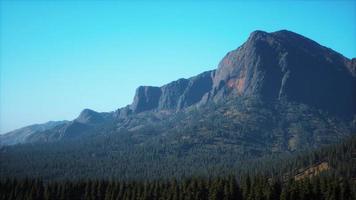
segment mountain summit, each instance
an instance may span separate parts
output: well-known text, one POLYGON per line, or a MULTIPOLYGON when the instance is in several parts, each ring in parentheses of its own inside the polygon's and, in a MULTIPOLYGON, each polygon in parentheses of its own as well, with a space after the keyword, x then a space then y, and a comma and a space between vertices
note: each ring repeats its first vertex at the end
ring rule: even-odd
POLYGON ((296 33, 285 30, 269 33, 262 31, 255 31, 251 33, 248 39, 243 45, 227 54, 219 64, 217 70, 205 72, 189 79, 180 79, 160 87, 142 86, 137 89, 131 108, 134 113, 152 110, 172 109, 177 110, 196 104, 208 103, 210 100, 219 101, 230 95, 245 96, 259 96, 266 100, 282 100, 293 101, 313 106, 350 118, 356 111, 356 76, 355 70, 356 62, 345 57, 338 53, 296 33))
POLYGON ((253 32, 245 43, 237 49, 230 52, 224 57, 220 63, 213 79, 214 84, 210 96, 220 96, 232 93, 243 96, 251 96, 258 95, 265 99, 275 100, 279 100, 283 99, 303 103, 333 112, 341 115, 352 116, 356 111, 356 93, 355 70, 355 63, 338 53, 296 33, 289 31, 284 30, 270 33, 259 31, 253 32))

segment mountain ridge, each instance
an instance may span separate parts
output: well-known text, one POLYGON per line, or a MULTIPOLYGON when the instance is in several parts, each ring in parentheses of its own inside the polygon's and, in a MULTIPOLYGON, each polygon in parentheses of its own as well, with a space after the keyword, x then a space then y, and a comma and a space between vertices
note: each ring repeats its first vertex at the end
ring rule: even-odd
POLYGON ((230 96, 244 97, 259 96, 266 100, 289 101, 303 103, 350 119, 356 114, 356 96, 355 92, 356 78, 356 67, 355 57, 351 60, 345 57, 329 48, 323 46, 312 40, 291 31, 283 30, 269 33, 262 31, 256 31, 252 32, 246 42, 236 49, 227 53, 220 62, 216 70, 207 71, 187 79, 179 79, 166 84, 160 87, 152 86, 141 86, 137 88, 132 104, 109 113, 101 113, 85 108, 74 121, 57 130, 56 139, 66 135, 67 130, 81 130, 85 132, 115 121, 119 119, 124 119, 146 112, 162 112, 175 113, 192 106, 203 106, 210 102, 216 102, 223 101, 230 96), (78 129, 73 127, 82 127, 78 129))
POLYGON ((35 133, 40 132, 56 127, 56 126, 64 124, 69 123, 69 121, 65 120, 61 121, 49 121, 45 123, 41 124, 35 124, 16 129, 7 133, 0 135, 0 146, 3 145, 10 145, 27 142, 26 141, 27 137, 35 133))

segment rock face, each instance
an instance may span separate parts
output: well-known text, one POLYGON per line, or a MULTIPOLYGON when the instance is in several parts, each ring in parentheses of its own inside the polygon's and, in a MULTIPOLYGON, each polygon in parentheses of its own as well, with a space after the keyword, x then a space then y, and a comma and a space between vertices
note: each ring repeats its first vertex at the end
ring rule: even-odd
POLYGON ((269 33, 261 31, 252 32, 249 38, 243 45, 227 54, 220 62, 217 70, 205 72, 189 79, 180 79, 160 87, 138 87, 131 109, 136 113, 151 110, 179 110, 192 105, 204 103, 211 101, 220 101, 230 95, 235 95, 248 97, 253 96, 258 96, 265 100, 283 100, 299 102, 329 111, 333 113, 349 117, 356 113, 356 65, 355 59, 351 60, 334 51, 298 34, 285 30, 269 33))
POLYGON ((161 87, 144 86, 140 86, 136 91, 133 103, 130 106, 134 114, 135 113, 139 113, 144 111, 153 110, 179 110, 197 103, 202 100, 203 96, 207 93, 212 89, 213 77, 214 71, 207 71, 196 76, 188 79, 181 79, 172 82, 161 87))
POLYGON ((209 92, 212 88, 213 78, 214 71, 207 71, 189 79, 189 82, 187 87, 182 95, 179 99, 178 109, 181 109, 192 105, 197 103, 201 101, 205 94, 209 92))
POLYGON ((237 49, 228 53, 221 61, 214 77, 212 95, 216 98, 221 98, 220 93, 236 94, 242 96, 259 96, 267 100, 279 100, 284 99, 298 102, 321 108, 337 114, 345 115, 349 116, 356 113, 356 86, 355 75, 352 70, 354 65, 352 61, 344 57, 340 54, 328 48, 322 46, 311 40, 290 31, 283 30, 278 32, 268 33, 261 31, 256 31, 252 33, 246 43, 237 49))
POLYGON ((174 81, 161 87, 162 94, 159 100, 159 104, 158 109, 163 109, 161 110, 170 109, 177 109, 181 103, 182 102, 180 99, 183 94, 188 86, 189 84, 189 80, 187 79, 180 79, 176 81, 174 81))
POLYGON ((134 112, 137 113, 145 111, 155 109, 153 108, 157 108, 159 99, 161 95, 161 90, 159 87, 145 86, 139 86, 141 87, 137 88, 133 103, 132 103, 131 107, 134 112))

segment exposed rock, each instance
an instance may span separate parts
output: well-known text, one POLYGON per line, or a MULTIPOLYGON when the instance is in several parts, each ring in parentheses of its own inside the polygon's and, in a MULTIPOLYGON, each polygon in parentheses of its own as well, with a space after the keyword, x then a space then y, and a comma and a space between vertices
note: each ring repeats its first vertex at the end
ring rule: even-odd
POLYGON ((254 31, 243 45, 227 54, 220 62, 217 70, 205 72, 188 79, 180 79, 160 87, 141 86, 137 89, 134 101, 130 107, 135 113, 151 110, 179 110, 195 104, 199 105, 212 101, 220 101, 230 95, 249 96, 259 96, 265 100, 273 101, 282 99, 306 104, 338 114, 349 117, 356 113, 356 96, 355 59, 351 60, 334 51, 298 34, 285 30, 269 33, 262 31, 254 31))
POLYGON ((159 99, 161 95, 161 88, 157 87, 147 86, 141 86, 136 89, 136 92, 133 103, 131 104, 131 108, 135 114, 136 113, 154 109, 158 107, 159 99))
POLYGON ((178 105, 178 109, 181 109, 192 105, 197 103, 201 101, 204 95, 209 92, 212 88, 212 84, 213 84, 212 80, 214 72, 215 71, 207 71, 189 79, 189 83, 181 97, 179 99, 178 105))
POLYGON ((212 89, 212 80, 214 71, 207 71, 195 76, 188 79, 181 79, 172 82, 161 87, 144 86, 140 86, 136 91, 135 97, 133 102, 130 107, 134 113, 139 113, 144 111, 153 110, 174 110, 174 111, 182 109, 197 103, 202 100, 203 96, 207 93, 212 89))
POLYGON ((261 31, 256 31, 252 33, 246 43, 237 49, 228 53, 221 61, 215 75, 213 89, 212 93, 215 99, 220 99, 226 95, 221 95, 221 93, 231 93, 243 96, 251 96, 256 95, 268 100, 276 100, 285 99, 302 103, 317 107, 338 114, 346 116, 352 116, 356 111, 356 85, 355 76, 352 75, 352 64, 346 65, 353 62, 338 53, 298 34, 284 30, 276 32, 268 33, 261 31))
POLYGON ((100 123, 104 121, 104 116, 103 116, 99 113, 93 110, 89 109, 84 109, 80 114, 75 120, 76 121, 85 124, 96 123, 100 123))
POLYGON ((176 81, 174 81, 161 87, 162 94, 160 99, 159 100, 159 104, 158 109, 163 109, 161 110, 169 109, 173 109, 173 110, 177 109, 178 104, 180 101, 181 97, 186 90, 189 84, 190 84, 190 80, 186 79, 180 79, 176 81))

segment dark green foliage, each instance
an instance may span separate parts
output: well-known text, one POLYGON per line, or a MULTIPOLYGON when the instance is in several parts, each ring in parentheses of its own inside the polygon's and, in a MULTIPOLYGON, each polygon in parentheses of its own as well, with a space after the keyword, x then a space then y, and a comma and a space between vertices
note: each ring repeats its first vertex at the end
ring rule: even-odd
MULTIPOLYGON (((348 136, 353 126, 345 121, 309 107, 305 105, 279 102, 263 102, 256 99, 232 99, 219 103, 211 103, 198 109, 192 108, 175 114, 153 113, 143 113, 131 118, 119 119, 115 123, 96 130, 86 138, 76 139, 50 143, 40 143, 4 147, 0 148, 0 177, 41 177, 45 180, 56 179, 117 178, 121 180, 130 180, 170 178, 174 177, 179 179, 193 175, 206 177, 248 173, 252 175, 257 173, 272 174, 284 173, 296 168, 301 168, 321 160, 328 159, 332 153, 317 153, 299 162, 293 161, 301 151, 312 150, 323 145, 335 143, 348 136), (127 125, 126 129, 123 124, 127 125)), ((346 169, 344 164, 335 165, 334 160, 341 160, 346 163, 350 156, 349 149, 340 149, 342 157, 335 157, 329 163, 344 173, 351 173, 350 169, 346 169)))
POLYGON ((355 185, 343 178, 332 176, 326 176, 314 178, 310 180, 296 181, 291 180, 287 183, 274 182, 272 183, 265 177, 259 176, 251 177, 251 187, 242 187, 236 182, 235 178, 230 177, 224 178, 203 179, 201 178, 187 179, 177 182, 175 180, 167 181, 139 182, 126 182, 97 180, 91 181, 79 181, 71 182, 65 181, 44 183, 36 179, 12 180, 8 179, 0 182, 0 200, 25 199, 45 200, 49 199, 108 200, 114 199, 127 200, 135 199, 144 200, 154 200, 158 199, 167 200, 185 199, 194 200, 247 200, 251 199, 262 200, 286 200, 303 199, 308 200, 312 199, 329 200, 351 200, 355 198, 355 185), (322 187, 320 186, 321 182, 326 184, 322 187), (313 188, 323 188, 319 190, 313 190, 313 188))
MULTIPOLYGON (((301 155, 272 164, 270 168, 263 169, 266 165, 257 166, 263 162, 261 161, 249 167, 253 168, 258 168, 261 173, 251 175, 235 174, 238 176, 226 176, 206 178, 184 178, 180 180, 157 180, 143 181, 91 180, 51 181, 43 182, 39 179, 1 179, 0 184, 0 199, 87 199, 91 200, 98 199, 108 200, 113 199, 165 199, 180 200, 178 199, 236 200, 251 200, 255 199, 268 200, 292 200, 296 199, 331 200, 337 199, 342 200, 351 200, 356 198, 355 194, 356 190, 355 182, 352 180, 355 176, 356 163, 352 156, 352 152, 356 151, 356 137, 348 138, 345 142, 301 155), (293 180, 294 171, 292 170, 287 173, 282 172, 290 168, 295 170, 314 162, 321 160, 329 162, 332 168, 313 177, 297 181, 293 180)), ((230 173, 234 173, 235 169, 230 169, 230 173)))

